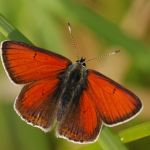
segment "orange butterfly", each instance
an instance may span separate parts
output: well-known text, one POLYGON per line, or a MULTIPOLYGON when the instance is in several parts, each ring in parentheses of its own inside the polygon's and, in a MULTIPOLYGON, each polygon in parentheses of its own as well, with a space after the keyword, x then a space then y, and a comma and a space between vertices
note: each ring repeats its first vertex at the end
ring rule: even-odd
POLYGON ((107 126, 115 126, 131 119, 137 115, 142 108, 142 103, 138 97, 130 91, 119 84, 98 72, 90 69, 86 69, 85 59, 82 58, 73 63, 68 59, 55 53, 33 46, 21 42, 9 41, 4 41, 1 46, 2 52, 2 58, 4 66, 10 78, 17 84, 25 84, 19 95, 16 99, 14 106, 16 111, 21 118, 30 124, 41 129, 46 132, 50 130, 56 119, 57 123, 57 136, 65 138, 74 142, 83 143, 88 143, 96 141, 103 124, 107 126))

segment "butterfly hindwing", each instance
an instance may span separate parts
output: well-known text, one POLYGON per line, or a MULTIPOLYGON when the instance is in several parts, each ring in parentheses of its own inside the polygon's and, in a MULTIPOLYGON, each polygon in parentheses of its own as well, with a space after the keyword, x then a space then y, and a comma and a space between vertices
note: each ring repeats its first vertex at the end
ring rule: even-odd
POLYGON ((71 64, 70 60, 62 56, 46 50, 20 42, 8 41, 4 41, 1 46, 2 52, 2 57, 4 65, 10 77, 14 82, 19 84, 23 84, 38 80, 55 76, 64 71, 69 64, 71 64))
POLYGON ((82 93, 78 104, 71 107, 69 112, 67 113, 65 118, 60 121, 58 127, 58 136, 63 137, 75 142, 82 143, 89 143, 95 141, 100 131, 102 124, 98 111, 96 109, 94 104, 91 100, 88 94, 89 94, 88 91, 84 90, 83 93, 82 93))
POLYGON ((88 78, 87 76, 88 84, 88 92, 90 93, 90 97, 97 107, 97 108, 104 123, 108 125, 109 126, 113 126, 117 124, 121 123, 128 120, 134 116, 139 113, 142 107, 142 104, 138 97, 130 91, 123 87, 119 84, 105 76, 93 70, 88 70, 88 78))
POLYGON ((56 115, 58 101, 57 100, 57 87, 59 84, 59 80, 57 79, 44 79, 46 80, 35 81, 37 82, 30 83, 24 86, 20 93, 15 102, 15 109, 19 115, 20 117, 21 115, 22 119, 33 125, 38 127, 45 131, 49 131, 48 130, 52 125, 55 119, 56 115))

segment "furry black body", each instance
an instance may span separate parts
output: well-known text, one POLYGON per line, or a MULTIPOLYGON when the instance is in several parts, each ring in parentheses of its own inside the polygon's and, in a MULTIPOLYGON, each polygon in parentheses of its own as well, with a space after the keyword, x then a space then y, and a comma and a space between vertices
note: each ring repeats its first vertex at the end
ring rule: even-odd
POLYGON ((69 114, 70 109, 74 110, 77 105, 78 105, 80 98, 80 97, 84 89, 86 88, 87 72, 85 65, 85 59, 81 58, 80 60, 76 61, 76 63, 69 65, 67 69, 64 73, 60 75, 60 81, 59 88, 57 91, 58 98, 59 102, 59 107, 57 115, 57 119, 58 121, 62 119, 62 115, 63 117, 65 113, 66 114, 66 116, 68 112, 69 114))

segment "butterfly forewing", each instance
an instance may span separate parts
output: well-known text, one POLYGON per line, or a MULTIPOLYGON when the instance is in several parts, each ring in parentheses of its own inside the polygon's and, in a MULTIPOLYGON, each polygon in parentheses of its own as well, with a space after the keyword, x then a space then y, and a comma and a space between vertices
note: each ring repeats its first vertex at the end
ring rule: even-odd
POLYGON ((27 44, 19 42, 10 41, 6 41, 2 43, 2 56, 4 65, 10 77, 14 82, 19 84, 23 84, 43 79, 45 78, 54 77, 63 72, 66 68, 71 62, 70 60, 60 55, 54 53, 34 46, 30 46, 27 44))
POLYGON ((107 77, 93 70, 88 70, 88 93, 90 93, 90 97, 92 101, 96 104, 97 108, 104 123, 111 126, 121 123, 128 120, 140 112, 141 108, 142 108, 142 104, 138 97, 130 91, 120 85, 107 77))

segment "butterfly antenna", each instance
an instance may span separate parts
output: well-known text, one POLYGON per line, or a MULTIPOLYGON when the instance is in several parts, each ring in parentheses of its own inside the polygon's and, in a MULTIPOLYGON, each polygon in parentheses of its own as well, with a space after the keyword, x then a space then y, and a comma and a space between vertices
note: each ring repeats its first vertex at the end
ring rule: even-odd
POLYGON ((120 52, 120 50, 116 50, 105 54, 104 55, 93 58, 86 61, 87 62, 95 60, 99 60, 105 57, 106 57, 116 54, 120 52))
POLYGON ((68 29, 70 34, 72 45, 72 46, 75 50, 77 57, 78 60, 79 58, 79 48, 75 39, 72 33, 72 30, 71 25, 68 21, 68 29))

